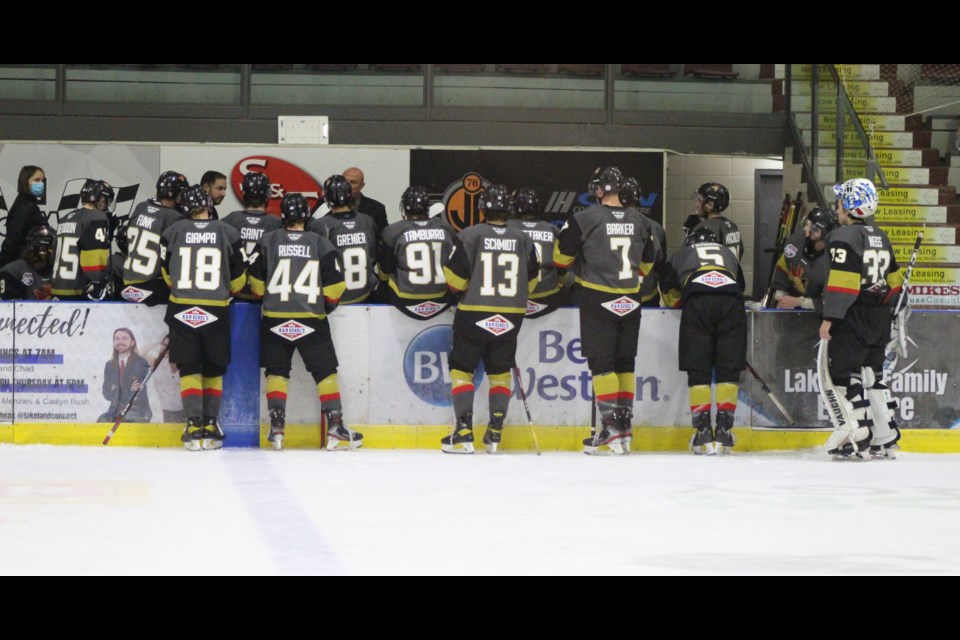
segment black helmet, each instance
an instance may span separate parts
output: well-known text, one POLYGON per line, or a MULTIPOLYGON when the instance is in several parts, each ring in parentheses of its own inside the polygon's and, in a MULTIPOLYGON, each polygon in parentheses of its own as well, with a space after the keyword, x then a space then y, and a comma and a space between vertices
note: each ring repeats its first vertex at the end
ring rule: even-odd
POLYGON ((305 196, 300 193, 288 193, 283 197, 280 209, 281 219, 284 225, 309 220, 311 217, 311 212, 309 204, 305 196))
POLYGON ((56 238, 54 230, 48 224, 42 224, 31 229, 27 236, 26 245, 30 250, 36 254, 42 251, 47 251, 52 252, 54 248, 56 238))
POLYGON ((509 189, 504 185, 499 185, 495 184, 490 186, 480 195, 479 204, 479 208, 485 212, 510 212, 511 200, 509 189))
POLYGON ((685 242, 685 246, 690 246, 703 243, 710 243, 719 244, 720 242, 716 232, 707 227, 698 227, 689 234, 685 242))
MULTIPOLYGON (((91 179, 87 179, 82 186, 80 193, 80 202, 86 204, 94 204, 98 203, 102 195, 104 195, 104 186, 106 183, 100 180, 91 179)), ((112 195, 112 189, 110 191, 112 195)))
POLYGON ((594 175, 588 184, 588 189, 591 195, 598 189, 602 189, 604 194, 617 193, 621 190, 624 180, 623 174, 619 168, 615 167, 600 167, 595 170, 594 175))
POLYGON ((426 188, 421 186, 410 186, 404 192, 401 197, 400 204, 400 210, 402 215, 405 219, 412 216, 429 216, 430 201, 429 194, 426 188))
POLYGON ((176 200, 182 191, 189 187, 189 183, 186 177, 178 172, 174 171, 167 171, 160 176, 156 186, 158 199, 167 199, 176 200))
POLYGON ((209 195, 201 185, 193 185, 182 191, 178 200, 178 207, 181 213, 186 216, 190 216, 193 211, 205 209, 209 212, 212 207, 212 201, 209 195))
POLYGON ((128 255, 129 251, 129 240, 127 234, 128 232, 129 220, 124 220, 118 224, 114 230, 114 235, 113 239, 122 255, 128 255))
POLYGON ((641 194, 641 190, 638 181, 634 177, 629 177, 624 179, 619 195, 620 203, 625 207, 634 207, 638 205, 641 194))
POLYGON ((516 216, 533 216, 541 214, 542 210, 539 199, 535 190, 531 188, 521 188, 514 191, 512 198, 513 211, 516 216))
POLYGON ((838 216, 835 211, 826 208, 816 207, 807 214, 806 220, 810 222, 811 228, 815 227, 822 230, 826 234, 832 231, 840 226, 838 216))
POLYGON ((257 172, 250 172, 245 175, 242 182, 242 197, 244 203, 266 203, 269 199, 271 192, 271 182, 266 174, 257 172))
POLYGON ((724 185, 717 183, 705 183, 696 191, 702 198, 705 205, 708 201, 714 204, 712 212, 720 213, 727 209, 730 203, 730 192, 724 185))
POLYGON ((326 203, 332 207, 339 207, 351 205, 352 200, 352 186, 343 175, 336 174, 329 177, 324 183, 324 199, 326 203))

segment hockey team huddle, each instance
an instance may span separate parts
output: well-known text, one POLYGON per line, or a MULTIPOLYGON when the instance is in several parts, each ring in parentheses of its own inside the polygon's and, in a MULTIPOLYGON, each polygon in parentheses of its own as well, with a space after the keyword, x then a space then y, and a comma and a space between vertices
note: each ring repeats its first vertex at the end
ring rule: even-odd
MULTIPOLYGON (((379 231, 372 217, 354 210, 352 185, 340 174, 325 180, 322 194, 331 211, 318 219, 302 193, 284 195, 279 218, 265 212, 272 185, 264 173, 247 173, 242 182, 243 210, 215 220, 210 194, 175 171, 160 176, 156 197, 138 205, 122 225, 109 216, 114 190, 104 181, 88 180, 80 193, 81 208, 62 218, 56 231, 45 225, 31 231, 23 257, 0 270, 0 291, 5 299, 117 299, 148 305, 166 305, 170 361, 178 366, 186 424, 181 439, 187 450, 220 449, 226 437, 218 422, 223 378, 231 359, 229 304, 234 297, 262 304, 260 339, 270 425, 268 439, 277 450, 283 447, 288 382, 295 350, 314 379, 328 430, 327 450, 360 449, 364 436, 345 424, 337 373, 339 365, 327 317, 341 304, 376 302, 391 304, 410 318, 423 320, 455 305, 450 372, 455 424, 440 446, 445 453, 473 453, 474 375, 481 361, 489 381, 489 420, 482 440, 489 454, 498 449, 511 395, 518 337, 523 323, 571 303, 579 308, 582 348, 590 370, 599 420, 583 443, 584 453, 622 455, 630 452, 641 310, 645 306, 680 308, 679 369, 687 373, 693 429, 689 449, 698 454, 727 453, 735 444, 733 427, 741 376, 747 365, 747 326, 740 232, 722 213, 730 204, 730 192, 720 183, 704 183, 696 193, 697 216, 687 223, 685 246, 668 258, 663 227, 639 212, 640 186, 614 166, 597 169, 587 186, 596 203, 571 215, 560 230, 544 219, 535 191, 491 185, 479 196, 483 222, 457 232, 439 217, 430 217, 430 196, 426 188, 411 185, 400 198, 402 220, 379 231), (111 239, 121 252, 110 256, 111 239)), ((807 215, 803 229, 788 241, 774 279, 777 307, 812 309, 821 314, 820 383, 835 427, 825 446, 832 456, 891 456, 900 434, 892 415, 896 404, 883 382, 882 368, 891 333, 891 307, 895 307, 904 280, 885 232, 864 222, 877 210, 878 194, 870 180, 855 179, 836 186, 836 212, 817 207, 807 215)))

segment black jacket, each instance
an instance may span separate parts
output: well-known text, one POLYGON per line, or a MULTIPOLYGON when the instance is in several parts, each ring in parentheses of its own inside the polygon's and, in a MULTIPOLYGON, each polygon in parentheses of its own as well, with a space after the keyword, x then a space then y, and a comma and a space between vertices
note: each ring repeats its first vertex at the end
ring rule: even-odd
POLYGON ((20 258, 26 243, 27 236, 32 229, 47 222, 46 216, 42 213, 37 203, 37 199, 30 194, 22 194, 18 195, 8 213, 6 223, 6 236, 0 248, 0 267, 20 258))
POLYGON ((361 194, 359 202, 356 208, 357 212, 366 214, 373 218, 377 228, 378 234, 382 235, 383 230, 388 226, 387 213, 384 205, 378 201, 372 199, 361 194))

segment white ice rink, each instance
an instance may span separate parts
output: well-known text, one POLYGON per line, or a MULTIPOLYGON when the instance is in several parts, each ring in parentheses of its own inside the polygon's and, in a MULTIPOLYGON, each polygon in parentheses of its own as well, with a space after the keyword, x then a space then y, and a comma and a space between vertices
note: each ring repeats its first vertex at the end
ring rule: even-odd
POLYGON ((353 453, 241 450, 193 453, 170 449, 79 448, 0 445, 0 575, 41 574, 834 574, 960 574, 960 456, 904 454, 896 462, 832 462, 820 453, 746 454, 710 459, 681 454, 635 454, 627 458, 592 458, 572 453, 455 456, 423 451, 364 451, 353 453))

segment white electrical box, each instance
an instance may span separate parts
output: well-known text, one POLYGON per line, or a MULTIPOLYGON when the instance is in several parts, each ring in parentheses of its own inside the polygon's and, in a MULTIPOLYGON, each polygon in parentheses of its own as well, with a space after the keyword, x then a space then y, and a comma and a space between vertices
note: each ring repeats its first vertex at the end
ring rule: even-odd
POLYGON ((313 145, 322 144, 329 144, 329 118, 325 116, 278 116, 278 144, 309 144, 313 145))

